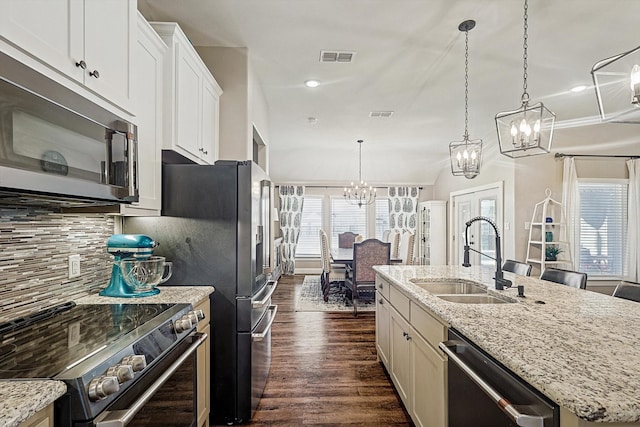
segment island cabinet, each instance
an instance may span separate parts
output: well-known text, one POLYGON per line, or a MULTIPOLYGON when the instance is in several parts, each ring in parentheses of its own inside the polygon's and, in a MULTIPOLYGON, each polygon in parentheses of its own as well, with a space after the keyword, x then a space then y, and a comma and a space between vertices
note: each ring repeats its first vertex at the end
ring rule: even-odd
POLYGON ((135 40, 137 4, 135 0, 31 0, 0 0, 0 37, 26 55, 17 58, 40 72, 73 89, 87 89, 131 115, 132 79, 132 63, 135 40), (68 85, 71 80, 76 85, 68 85))
POLYGON ((219 103, 222 90, 178 24, 169 22, 151 22, 150 24, 167 45, 168 51, 165 65, 164 104, 164 142, 163 149, 178 155, 182 159, 200 164, 213 164, 218 158, 219 132, 219 103))
POLYGON ((446 403, 447 387, 447 359, 438 349, 438 344, 446 339, 447 327, 445 322, 426 311, 395 287, 378 275, 376 281, 377 292, 376 305, 376 345, 379 358, 386 368, 403 403, 417 426, 445 426, 447 417, 446 403))
POLYGON ((208 297, 194 306, 195 310, 202 310, 205 315, 204 319, 198 322, 197 328, 198 332, 206 333, 209 337, 197 350, 197 413, 198 427, 209 427, 210 397, 210 366, 211 350, 210 315, 210 301, 208 297))
POLYGON ((49 404, 49 405, 45 407, 37 412, 32 416, 18 425, 18 427, 54 427, 54 417, 53 404, 49 404))

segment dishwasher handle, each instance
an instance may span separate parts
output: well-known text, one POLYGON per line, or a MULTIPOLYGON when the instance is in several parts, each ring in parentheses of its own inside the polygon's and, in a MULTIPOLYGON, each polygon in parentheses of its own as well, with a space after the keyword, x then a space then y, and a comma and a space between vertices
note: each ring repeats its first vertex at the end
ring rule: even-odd
POLYGON ((490 385, 485 381, 470 367, 462 361, 452 349, 459 345, 461 341, 450 340, 439 343, 439 348, 448 356, 449 360, 453 362, 472 380, 479 386, 481 390, 491 398, 501 409, 507 415, 519 426, 524 427, 544 427, 544 420, 543 416, 524 414, 518 411, 506 398, 501 395, 490 385))

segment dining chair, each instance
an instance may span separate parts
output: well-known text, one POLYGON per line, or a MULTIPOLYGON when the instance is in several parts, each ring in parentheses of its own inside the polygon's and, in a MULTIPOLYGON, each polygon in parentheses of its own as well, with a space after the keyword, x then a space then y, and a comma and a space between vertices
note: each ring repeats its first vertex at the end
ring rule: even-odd
POLYGON ((375 272, 372 266, 379 265, 388 265, 390 261, 390 243, 385 243, 375 239, 368 239, 360 243, 355 243, 353 248, 354 254, 351 268, 347 267, 348 273, 344 283, 346 289, 345 298, 351 300, 353 307, 355 317, 357 317, 357 310, 360 300, 370 299, 371 301, 375 301, 375 272))
POLYGON ((398 231, 396 230, 390 230, 390 235, 389 233, 388 241, 391 245, 391 258, 397 259, 399 257, 398 254, 400 235, 398 231))
POLYGON ((501 270, 524 276, 530 276, 531 271, 532 269, 532 265, 525 263, 513 260, 507 259, 504 263, 501 270))
POLYGON ((382 237, 381 241, 386 243, 389 242, 389 238, 391 231, 390 229, 387 229, 383 231, 382 237))
POLYGON ((557 283, 577 288, 586 289, 587 278, 587 274, 579 272, 568 270, 553 268, 546 268, 540 277, 540 279, 557 283))
POLYGON ((352 248, 354 243, 357 236, 357 234, 350 232, 346 232, 338 234, 338 247, 341 248, 352 248))
POLYGON ((640 302, 640 283, 622 280, 619 283, 613 291, 612 296, 633 301, 640 302))
POLYGON ((321 279, 321 291, 325 302, 328 302, 328 297, 332 284, 337 284, 339 287, 344 282, 346 273, 345 265, 339 264, 335 264, 331 262, 331 257, 329 248, 328 237, 325 231, 320 228, 319 232, 321 244, 321 264, 322 268, 321 279))
POLYGON ((408 231, 402 233, 398 249, 398 258, 402 259, 401 264, 410 265, 412 264, 415 238, 415 234, 408 231))

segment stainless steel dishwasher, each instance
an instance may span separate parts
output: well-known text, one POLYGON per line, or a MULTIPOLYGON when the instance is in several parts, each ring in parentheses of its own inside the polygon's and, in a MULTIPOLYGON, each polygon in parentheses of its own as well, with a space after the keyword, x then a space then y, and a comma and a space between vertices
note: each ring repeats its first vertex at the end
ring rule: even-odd
POLYGON ((448 340, 439 344, 441 349, 448 357, 448 427, 510 427, 514 426, 529 427, 559 427, 559 406, 547 398, 528 384, 454 329, 449 329, 448 340))

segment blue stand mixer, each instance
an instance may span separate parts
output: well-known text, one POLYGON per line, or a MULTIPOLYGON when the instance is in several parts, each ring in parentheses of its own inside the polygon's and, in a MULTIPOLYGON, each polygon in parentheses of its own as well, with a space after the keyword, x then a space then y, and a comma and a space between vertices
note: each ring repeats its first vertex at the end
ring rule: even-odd
POLYGON ((122 275, 120 264, 121 260, 133 258, 141 260, 149 259, 158 243, 151 238, 147 236, 139 234, 114 234, 107 241, 107 251, 114 256, 114 264, 112 268, 111 278, 107 287, 98 293, 102 296, 119 297, 131 298, 129 297, 144 297, 158 294, 160 290, 155 288, 142 292, 137 291, 126 283, 122 275))

